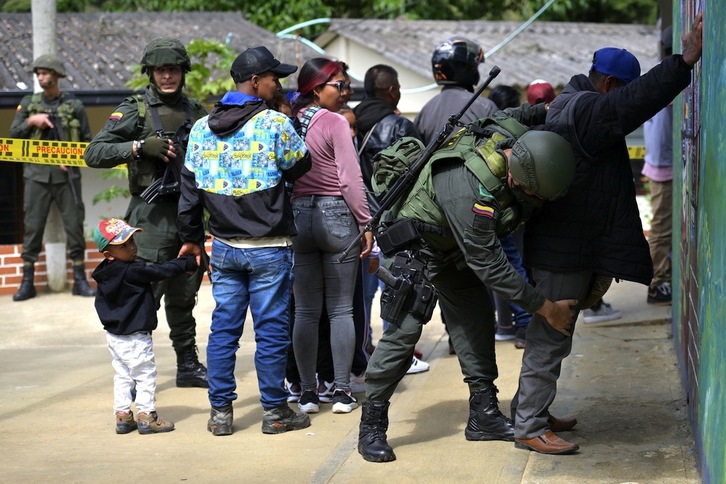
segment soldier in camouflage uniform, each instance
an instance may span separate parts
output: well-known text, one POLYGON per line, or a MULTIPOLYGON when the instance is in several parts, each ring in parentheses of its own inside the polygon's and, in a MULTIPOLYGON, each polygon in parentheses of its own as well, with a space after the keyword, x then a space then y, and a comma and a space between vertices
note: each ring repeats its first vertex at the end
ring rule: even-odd
MULTIPOLYGON (((55 166, 26 163, 23 168, 24 184, 24 231, 22 256, 23 262, 23 277, 20 287, 13 297, 13 301, 23 301, 37 296, 34 284, 34 265, 42 248, 42 240, 51 202, 55 201, 61 213, 73 266, 74 283, 72 294, 89 297, 96 295, 86 280, 84 259, 85 251, 85 241, 83 230, 85 211, 81 196, 80 171, 77 167, 55 166)), ((33 64, 33 70, 43 91, 22 98, 10 130, 10 136, 14 138, 86 142, 92 137, 87 115, 81 102, 73 96, 60 90, 59 79, 65 76, 66 70, 62 61, 57 55, 47 54, 38 57, 33 64)))
MULTIPOLYGON (((132 197, 124 219, 130 224, 145 230, 136 236, 138 248, 138 258, 150 263, 163 263, 176 258, 181 246, 177 228, 178 178, 181 165, 184 161, 187 135, 194 122, 207 114, 202 104, 182 93, 186 72, 191 71, 191 63, 185 48, 179 40, 170 38, 159 38, 150 42, 145 48, 141 62, 142 72, 149 75, 150 82, 143 94, 127 98, 115 109, 104 127, 94 138, 85 152, 87 165, 98 168, 109 168, 126 163, 128 168, 129 188, 132 197)), ((192 313, 204 272, 202 267, 191 275, 184 274, 155 284, 154 290, 158 308, 163 296, 171 340, 177 356, 177 370, 176 385, 180 387, 208 387, 207 370, 198 360, 196 344, 196 322, 192 313)))
MULTIPOLYGON (((385 256, 381 266, 391 270, 381 300, 381 316, 390 322, 369 361, 366 373, 366 396, 360 422, 358 450, 366 461, 389 462, 397 459, 387 440, 389 402, 397 386, 410 366, 416 344, 434 308, 433 285, 438 293, 438 302, 449 323, 449 331, 469 392, 469 419, 464 433, 467 441, 514 440, 514 422, 500 412, 495 382, 498 372, 495 354, 495 317, 487 287, 531 312, 540 314, 559 331, 566 332, 572 320, 574 300, 551 301, 536 292, 508 262, 497 236, 511 232, 548 200, 554 200, 564 195, 575 174, 574 154, 565 139, 553 133, 525 129, 545 121, 545 104, 534 107, 527 104, 520 108, 509 109, 470 124, 459 132, 430 158, 409 189, 384 216, 383 230, 377 231, 377 242, 385 256)), ((378 166, 372 179, 374 190, 379 191, 381 166, 396 144, 378 154, 378 166)))

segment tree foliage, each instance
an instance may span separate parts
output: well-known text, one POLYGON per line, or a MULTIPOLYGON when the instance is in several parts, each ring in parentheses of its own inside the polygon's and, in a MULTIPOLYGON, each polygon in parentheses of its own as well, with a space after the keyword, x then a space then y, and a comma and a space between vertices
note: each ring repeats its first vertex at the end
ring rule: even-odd
MULTIPOLYGON (((411 19, 456 20, 524 20, 541 8, 548 0, 458 0, 454 2, 447 0, 361 0, 357 2, 346 0, 268 0, 264 2, 241 2, 233 0, 57 0, 58 12, 108 11, 128 12, 133 11, 242 11, 248 20, 272 32, 277 32, 302 22, 318 18, 372 18, 389 19, 401 17, 411 19)), ((657 15, 657 2, 653 0, 556 0, 541 19, 558 21, 612 23, 654 23, 657 15)), ((29 12, 31 0, 0 0, 0 12, 29 12)), ((325 29, 325 25, 306 28, 300 32, 308 38, 313 38, 325 29)))

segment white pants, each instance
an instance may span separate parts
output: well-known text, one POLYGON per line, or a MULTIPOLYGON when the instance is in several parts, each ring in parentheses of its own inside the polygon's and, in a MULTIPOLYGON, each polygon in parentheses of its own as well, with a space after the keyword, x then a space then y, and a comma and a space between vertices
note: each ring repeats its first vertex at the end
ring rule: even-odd
POLYGON ((155 411, 156 370, 151 333, 145 332, 139 332, 128 335, 117 335, 107 332, 108 348, 112 355, 112 365, 116 372, 114 379, 114 412, 129 412, 133 401, 132 391, 135 387, 136 395, 135 400, 137 411, 149 413, 155 411))

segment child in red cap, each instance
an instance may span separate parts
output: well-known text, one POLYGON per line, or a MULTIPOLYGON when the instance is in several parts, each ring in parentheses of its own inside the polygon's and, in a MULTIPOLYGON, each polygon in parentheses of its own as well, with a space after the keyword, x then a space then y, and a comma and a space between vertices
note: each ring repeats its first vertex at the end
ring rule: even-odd
POLYGON ((158 416, 155 409, 156 371, 151 333, 157 326, 156 306, 151 283, 194 271, 197 267, 195 258, 191 256, 174 259, 163 264, 147 264, 141 261, 136 261, 137 247, 133 237, 134 233, 143 229, 131 227, 123 220, 116 218, 102 220, 94 231, 94 239, 105 258, 91 275, 98 285, 95 303, 96 310, 107 334, 108 347, 113 357, 112 365, 116 371, 114 378, 114 406, 116 421, 116 433, 125 434, 137 429, 142 435, 174 430, 174 424, 158 416), (130 404, 135 401, 138 414, 135 421, 130 404))

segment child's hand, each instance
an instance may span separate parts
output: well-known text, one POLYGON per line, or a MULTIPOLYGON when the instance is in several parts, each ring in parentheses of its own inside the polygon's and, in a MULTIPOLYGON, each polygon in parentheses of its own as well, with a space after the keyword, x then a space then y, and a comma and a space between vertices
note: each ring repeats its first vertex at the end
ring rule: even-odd
POLYGON ((201 265, 201 255, 202 249, 199 244, 196 244, 192 242, 185 242, 182 246, 177 256, 178 257, 182 257, 190 255, 194 256, 197 266, 201 265))
POLYGON ((191 275, 193 273, 197 270, 198 266, 196 259, 196 257, 192 255, 182 257, 186 260, 186 265, 185 269, 186 273, 191 275))

